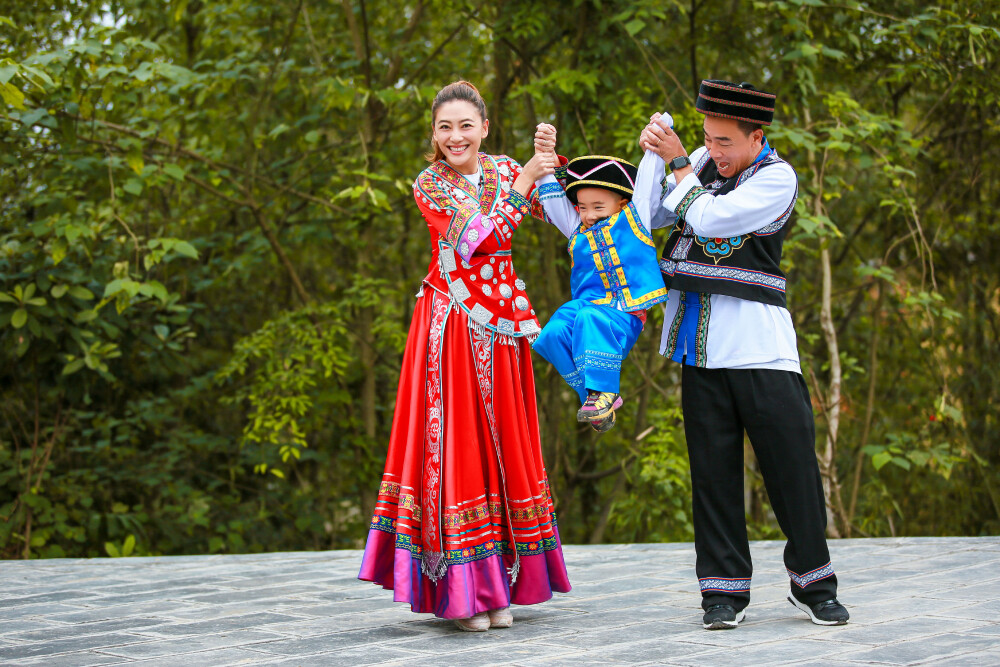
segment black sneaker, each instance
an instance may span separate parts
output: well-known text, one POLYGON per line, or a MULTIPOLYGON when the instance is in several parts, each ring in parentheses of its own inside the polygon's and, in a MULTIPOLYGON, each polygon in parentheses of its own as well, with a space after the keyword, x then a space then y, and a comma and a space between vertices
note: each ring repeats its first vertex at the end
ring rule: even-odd
POLYGON ((845 607, 835 598, 812 605, 808 605, 796 599, 790 594, 787 599, 796 607, 807 613, 814 624, 827 626, 834 625, 842 625, 847 623, 849 619, 849 613, 845 607))
POLYGON ((717 604, 709 607, 703 617, 703 627, 708 630, 731 629, 736 628, 741 621, 745 619, 745 611, 743 610, 736 612, 733 606, 725 604, 717 604))

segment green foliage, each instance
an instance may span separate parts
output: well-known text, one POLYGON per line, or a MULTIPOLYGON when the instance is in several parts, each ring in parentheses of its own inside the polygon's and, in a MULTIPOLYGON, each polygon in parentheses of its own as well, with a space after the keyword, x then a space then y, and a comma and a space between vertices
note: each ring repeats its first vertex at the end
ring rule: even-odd
MULTIPOLYGON (((492 131, 484 149, 527 160, 536 122, 556 124, 560 153, 611 152, 638 160, 637 134, 652 112, 668 110, 689 151, 701 142, 701 116, 692 107, 700 77, 747 80, 778 94, 779 109, 768 139, 799 172, 800 198, 784 257, 805 375, 814 389, 821 444, 831 423, 823 402, 840 362, 839 434, 830 472, 843 492, 836 514, 842 530, 866 534, 972 534, 1000 529, 1000 426, 996 419, 1000 283, 995 212, 997 197, 999 4, 995 1, 827 3, 822 0, 744 0, 726 3, 579 0, 543 8, 520 0, 496 5, 373 2, 310 11, 308 3, 266 4, 250 0, 92 3, 59 0, 45 6, 10 2, 0 22, 0 551, 5 557, 110 556, 356 547, 363 538, 385 454, 413 295, 428 267, 428 237, 409 190, 428 148, 430 100, 440 86, 461 76, 477 83, 489 104, 492 131), (823 256, 829 259, 835 356, 822 336, 823 256)), ((543 446, 565 541, 690 540, 689 486, 675 366, 658 357, 659 315, 653 312, 622 379, 626 405, 616 430, 598 437, 572 420, 575 398, 552 368, 535 358, 543 446)), ((569 265, 559 233, 532 221, 514 239, 519 268, 542 322, 568 295, 569 265)), ((750 455, 746 498, 752 536, 778 535, 750 455)))

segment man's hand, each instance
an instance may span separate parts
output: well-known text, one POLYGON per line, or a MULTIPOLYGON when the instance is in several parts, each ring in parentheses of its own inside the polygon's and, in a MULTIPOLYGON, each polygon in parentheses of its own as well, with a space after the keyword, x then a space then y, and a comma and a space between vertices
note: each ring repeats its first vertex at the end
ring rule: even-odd
POLYGON ((643 150, 651 150, 667 162, 676 157, 688 155, 679 138, 670 127, 665 118, 655 113, 650 122, 643 131, 640 137, 640 145, 643 150))
POLYGON ((546 153, 555 156, 556 152, 555 148, 556 144, 557 132, 555 127, 546 123, 537 124, 534 142, 535 153, 546 153))
MULTIPOLYGON (((678 137, 673 131, 668 120, 672 121, 668 115, 662 116, 657 113, 652 116, 649 123, 640 135, 640 147, 644 150, 651 150, 668 164, 673 158, 689 155, 678 137)), ((674 170, 675 182, 679 183, 685 177, 694 170, 689 166, 674 170)))

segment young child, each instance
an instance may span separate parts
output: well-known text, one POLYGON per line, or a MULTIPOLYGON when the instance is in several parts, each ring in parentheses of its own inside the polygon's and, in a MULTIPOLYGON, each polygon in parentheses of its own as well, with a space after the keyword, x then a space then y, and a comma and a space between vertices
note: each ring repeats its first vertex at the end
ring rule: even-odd
MULTIPOLYGON (((578 156, 556 172, 565 180, 549 175, 536 183, 546 219, 568 237, 571 260, 571 299, 551 316, 532 348, 553 365, 571 387, 579 394, 582 404, 576 418, 583 423, 589 421, 597 432, 606 432, 615 425, 615 411, 624 403, 620 395, 620 367, 639 335, 646 320, 646 310, 668 299, 650 232, 650 200, 658 189, 655 180, 656 155, 648 154, 638 168, 619 158, 604 156, 578 156)), ((555 152, 556 129, 549 124, 540 124, 535 139, 536 153, 555 152)))

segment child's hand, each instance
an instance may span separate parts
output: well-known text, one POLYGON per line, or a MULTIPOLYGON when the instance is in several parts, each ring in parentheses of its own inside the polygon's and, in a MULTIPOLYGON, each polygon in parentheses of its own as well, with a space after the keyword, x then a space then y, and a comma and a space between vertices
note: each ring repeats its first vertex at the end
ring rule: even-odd
POLYGON ((547 153, 555 155, 555 151, 557 132, 555 127, 546 123, 540 123, 536 128, 534 143, 536 153, 547 153))

